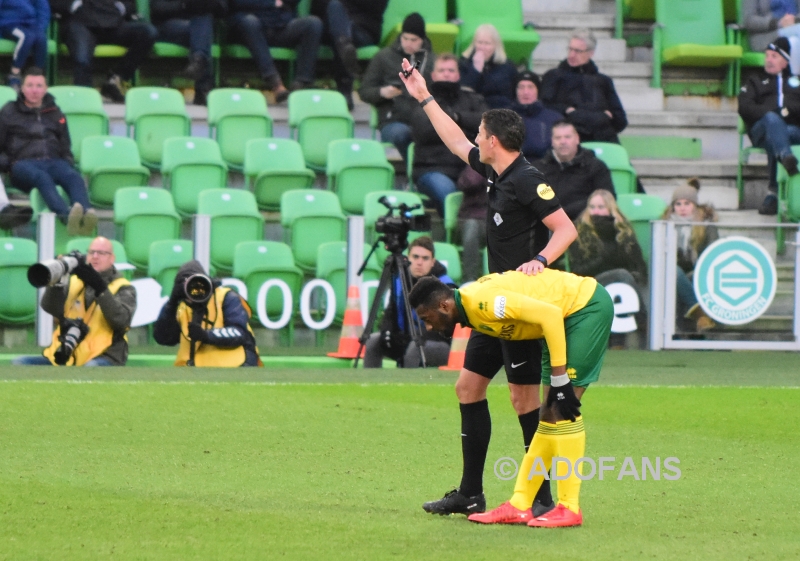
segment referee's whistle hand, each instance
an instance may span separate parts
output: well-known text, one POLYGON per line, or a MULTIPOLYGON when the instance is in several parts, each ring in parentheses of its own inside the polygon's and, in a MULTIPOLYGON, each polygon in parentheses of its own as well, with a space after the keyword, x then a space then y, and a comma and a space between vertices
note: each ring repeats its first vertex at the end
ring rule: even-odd
POLYGON ((521 265, 515 270, 520 271, 528 275, 535 275, 544 270, 544 264, 537 260, 532 260, 521 265))

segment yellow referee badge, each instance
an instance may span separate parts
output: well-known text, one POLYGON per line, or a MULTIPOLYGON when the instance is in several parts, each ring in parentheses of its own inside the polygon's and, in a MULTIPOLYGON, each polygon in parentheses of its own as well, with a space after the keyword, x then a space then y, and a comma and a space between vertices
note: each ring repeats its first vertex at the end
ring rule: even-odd
POLYGON ((546 200, 551 200, 554 196, 554 192, 552 188, 548 185, 544 183, 538 185, 537 189, 537 193, 541 199, 546 200))

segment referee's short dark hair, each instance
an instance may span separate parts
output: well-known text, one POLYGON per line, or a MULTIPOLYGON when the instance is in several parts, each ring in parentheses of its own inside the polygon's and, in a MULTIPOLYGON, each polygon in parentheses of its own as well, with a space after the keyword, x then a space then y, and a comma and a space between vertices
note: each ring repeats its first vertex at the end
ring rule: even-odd
POLYGON ((453 289, 442 282, 435 276, 429 275, 419 279, 414 286, 409 294, 409 303, 413 310, 422 305, 425 309, 436 308, 440 302, 453 296, 453 289))
POLYGON ((513 111, 508 109, 492 109, 483 113, 482 119, 486 133, 495 136, 506 150, 513 151, 521 151, 525 133, 524 123, 520 115, 513 111))

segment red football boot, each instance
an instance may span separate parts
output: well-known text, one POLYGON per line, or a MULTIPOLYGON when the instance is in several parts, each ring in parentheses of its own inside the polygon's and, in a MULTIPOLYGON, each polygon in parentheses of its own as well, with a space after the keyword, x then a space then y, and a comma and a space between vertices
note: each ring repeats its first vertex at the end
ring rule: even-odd
POLYGON ((526 524, 533 519, 531 509, 524 510, 520 510, 515 507, 509 502, 505 502, 498 507, 490 511, 483 513, 476 513, 469 516, 468 520, 473 522, 485 524, 526 524))
POLYGON ((562 504, 558 504, 555 509, 539 517, 532 519, 526 524, 531 527, 550 527, 548 528, 579 526, 582 524, 582 515, 580 512, 576 514, 562 504))

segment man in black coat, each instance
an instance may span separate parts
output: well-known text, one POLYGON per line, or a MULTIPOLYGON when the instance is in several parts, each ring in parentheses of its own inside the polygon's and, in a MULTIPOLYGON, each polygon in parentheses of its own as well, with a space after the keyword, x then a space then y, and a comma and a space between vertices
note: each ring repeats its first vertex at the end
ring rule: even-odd
POLYGON ((75 168, 66 117, 57 106, 52 95, 48 93, 45 78, 41 69, 32 67, 25 74, 17 101, 7 103, 0 111, 0 171, 10 171, 10 180, 15 187, 27 193, 37 189, 47 205, 66 225, 70 235, 89 235, 94 232, 98 218, 88 199, 88 192, 82 177, 75 168), (67 193, 72 203, 71 209, 56 190, 56 184, 60 185, 67 193))
POLYGON ((186 0, 150 0, 150 18, 157 27, 160 41, 177 44, 189 49, 189 63, 183 74, 195 81, 195 93, 194 104, 205 105, 207 96, 213 85, 213 74, 211 60, 211 53, 214 29, 214 18, 224 16, 227 11, 227 0, 195 0, 187 2, 186 0))
MULTIPOLYGON (((456 190, 456 183, 465 166, 461 158, 453 154, 441 139, 422 108, 418 106, 413 110, 411 117, 412 138, 415 143, 413 170, 413 178, 418 191, 429 196, 434 203, 440 216, 444 217, 444 201, 446 196, 456 190)), ((482 96, 462 87, 459 82, 458 59, 449 52, 437 57, 431 77, 430 92, 439 105, 461 129, 467 138, 476 138, 483 112, 489 109, 482 96)))
POLYGON ((769 177, 769 193, 759 209, 759 214, 772 215, 777 214, 777 180, 776 165, 779 160, 790 175, 796 175, 798 171, 798 161, 791 151, 791 144, 800 144, 800 79, 790 75, 789 63, 790 55, 790 44, 787 38, 778 38, 766 48, 764 69, 750 75, 749 79, 742 85, 738 100, 739 114, 744 122, 753 146, 766 149, 768 157, 769 177))
POLYGON ((157 36, 157 29, 147 22, 138 21, 135 0, 51 0, 51 9, 66 19, 66 42, 73 64, 74 84, 84 86, 92 87, 92 62, 96 44, 111 44, 124 46, 128 50, 101 88, 101 93, 115 103, 124 103, 124 96, 122 90, 122 81, 132 81, 137 69, 148 56, 157 36))
POLYGON ((589 195, 598 189, 607 190, 616 196, 610 172, 605 164, 597 158, 592 150, 583 149, 580 145, 580 138, 573 124, 566 121, 559 121, 552 126, 552 149, 543 158, 532 163, 545 177, 554 190, 566 214, 574 222, 587 205, 589 195))
POLYGON ((592 58, 596 44, 596 39, 588 29, 579 29, 574 31, 569 41, 568 56, 558 67, 547 72, 542 79, 541 99, 545 106, 557 111, 573 124, 583 141, 597 141, 619 143, 618 135, 628 124, 626 114, 622 106, 611 78, 599 72, 592 58))

